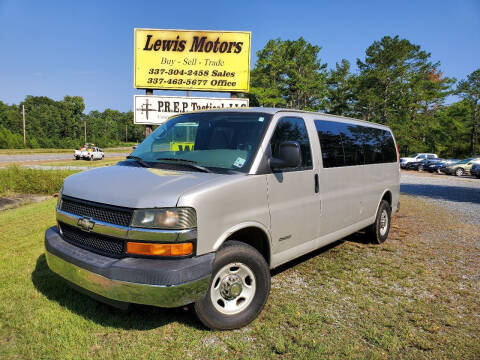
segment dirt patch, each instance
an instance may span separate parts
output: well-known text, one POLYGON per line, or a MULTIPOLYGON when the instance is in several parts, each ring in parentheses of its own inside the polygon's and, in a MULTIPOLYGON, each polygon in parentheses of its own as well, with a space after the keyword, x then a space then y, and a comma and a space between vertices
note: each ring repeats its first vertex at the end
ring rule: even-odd
POLYGON ((16 194, 12 194, 12 195, 0 197, 0 211, 14 208, 31 203, 35 203, 43 201, 49 199, 53 198, 55 196, 43 195, 36 195, 16 194))

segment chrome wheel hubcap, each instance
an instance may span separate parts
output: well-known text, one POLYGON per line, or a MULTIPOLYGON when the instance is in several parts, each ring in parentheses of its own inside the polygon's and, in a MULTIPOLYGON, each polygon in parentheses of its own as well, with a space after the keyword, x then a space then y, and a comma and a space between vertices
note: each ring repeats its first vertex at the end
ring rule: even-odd
POLYGON ((222 313, 228 315, 232 315, 241 312, 250 304, 254 297, 256 286, 256 279, 251 269, 246 265, 242 263, 232 263, 225 266, 217 272, 213 280, 210 292, 211 301, 217 310, 222 313))
POLYGON ((380 222, 380 235, 383 236, 386 234, 388 227, 388 215, 386 210, 383 210, 381 215, 380 222))
POLYGON ((220 293, 224 299, 228 300, 232 300, 238 297, 241 293, 243 289, 240 277, 232 274, 225 277, 221 280, 220 285, 220 293))

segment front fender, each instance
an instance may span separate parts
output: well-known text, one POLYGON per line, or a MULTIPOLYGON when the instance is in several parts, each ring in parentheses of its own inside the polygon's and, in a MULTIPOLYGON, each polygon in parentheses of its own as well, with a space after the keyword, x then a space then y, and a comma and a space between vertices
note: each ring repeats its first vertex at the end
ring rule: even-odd
POLYGON ((251 227, 257 228, 261 230, 267 236, 268 240, 269 248, 269 252, 271 253, 272 240, 271 239, 271 234, 268 228, 264 224, 257 222, 251 221, 249 222, 244 222, 234 226, 230 228, 221 235, 215 242, 212 250, 215 251, 219 249, 225 241, 227 239, 234 233, 240 230, 251 227))

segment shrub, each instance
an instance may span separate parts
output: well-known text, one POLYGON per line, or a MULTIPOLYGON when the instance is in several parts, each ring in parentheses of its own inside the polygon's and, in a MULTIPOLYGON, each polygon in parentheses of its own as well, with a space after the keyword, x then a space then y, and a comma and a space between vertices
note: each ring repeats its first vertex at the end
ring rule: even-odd
POLYGON ((8 193, 39 194, 52 195, 56 193, 61 189, 64 179, 68 176, 76 172, 77 171, 61 170, 41 170, 27 169, 14 164, 4 169, 0 170, 0 196, 8 193))

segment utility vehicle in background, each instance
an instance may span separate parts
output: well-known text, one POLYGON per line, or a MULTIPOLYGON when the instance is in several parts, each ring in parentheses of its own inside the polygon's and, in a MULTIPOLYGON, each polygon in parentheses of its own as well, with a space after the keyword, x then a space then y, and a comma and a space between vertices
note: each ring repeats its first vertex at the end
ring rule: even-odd
POLYGON ((82 159, 91 161, 95 160, 99 160, 104 158, 104 154, 103 150, 97 147, 96 148, 94 144, 85 144, 85 145, 77 150, 75 150, 74 156, 75 160, 79 160, 82 159))

